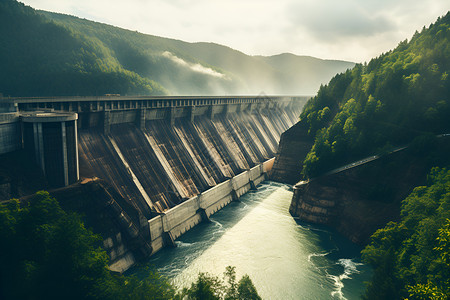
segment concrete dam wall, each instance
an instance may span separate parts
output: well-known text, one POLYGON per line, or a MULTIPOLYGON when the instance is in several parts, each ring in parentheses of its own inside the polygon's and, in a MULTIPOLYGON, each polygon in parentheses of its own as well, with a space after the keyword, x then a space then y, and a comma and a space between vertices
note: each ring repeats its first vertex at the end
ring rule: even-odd
POLYGON ((273 157, 277 150, 277 146, 281 133, 296 121, 294 113, 285 112, 281 114, 268 111, 257 114, 235 113, 225 116, 217 116, 213 119, 203 116, 198 117, 192 122, 183 119, 177 120, 173 126, 166 120, 155 120, 147 121, 144 128, 140 129, 132 124, 112 125, 109 134, 95 129, 79 130, 80 177, 98 177, 109 181, 125 199, 134 199, 142 213, 148 218, 163 212, 188 199, 273 157))
MULTIPOLYGON (((171 246, 176 238, 215 212, 240 196, 264 180, 265 172, 269 171, 274 159, 263 167, 263 163, 274 157, 281 133, 296 121, 295 111, 280 111, 274 112, 268 110, 252 113, 242 112, 217 115, 211 119, 207 116, 198 116, 191 121, 183 118, 177 119, 172 126, 169 120, 147 120, 143 129, 129 123, 112 125, 108 134, 99 129, 80 129, 79 134, 80 177, 96 177, 106 180, 148 220, 152 251, 153 254, 165 246, 171 246)), ((123 255, 111 264, 112 270, 123 271, 130 267, 137 260, 132 251, 125 251, 123 255)))
MULTIPOLYGON (((66 157, 76 154, 80 181, 76 183, 66 175, 72 185, 54 192, 55 197, 82 212, 89 210, 90 225, 104 237, 103 245, 111 259, 111 269, 122 273, 140 259, 147 257, 164 247, 173 245, 176 238, 223 207, 259 184, 271 169, 281 134, 296 122, 307 97, 158 97, 114 97, 29 99, 12 99, 8 113, 16 115, 21 122, 17 128, 24 127, 26 115, 32 110, 37 130, 29 132, 29 139, 45 139, 45 131, 39 130, 48 114, 52 112, 51 126, 62 129, 67 134, 68 120, 58 126, 62 113, 74 114, 75 138, 63 144, 65 173, 69 174, 73 171, 66 157), (75 152, 69 146, 73 141, 78 145, 75 152), (80 195, 90 193, 81 200, 80 195)), ((50 158, 55 147, 46 148, 44 143, 32 151, 50 158)), ((60 145, 61 135, 58 130, 56 143, 60 145)), ((20 143, 10 142, 15 147, 20 148, 20 143)), ((59 149, 53 157, 61 156, 59 149)), ((55 162, 46 159, 45 164, 55 162)), ((6 134, 12 136, 10 129, 6 134)))

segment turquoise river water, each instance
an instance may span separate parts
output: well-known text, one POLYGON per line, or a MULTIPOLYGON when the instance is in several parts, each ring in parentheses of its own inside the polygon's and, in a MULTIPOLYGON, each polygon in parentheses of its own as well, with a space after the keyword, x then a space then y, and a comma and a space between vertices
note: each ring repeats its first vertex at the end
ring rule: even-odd
POLYGON ((258 187, 258 191, 252 191, 241 197, 240 202, 234 202, 212 216, 211 223, 203 223, 183 235, 176 242, 178 247, 161 251, 150 259, 149 265, 157 268, 159 272, 168 277, 178 287, 189 286, 197 277, 199 272, 207 272, 221 277, 227 265, 235 266, 238 279, 244 274, 249 275, 263 299, 358 299, 364 290, 364 282, 370 280, 371 274, 370 268, 361 263, 359 255, 360 248, 339 235, 327 229, 298 222, 289 214, 288 210, 292 196, 292 186, 266 181, 258 187))

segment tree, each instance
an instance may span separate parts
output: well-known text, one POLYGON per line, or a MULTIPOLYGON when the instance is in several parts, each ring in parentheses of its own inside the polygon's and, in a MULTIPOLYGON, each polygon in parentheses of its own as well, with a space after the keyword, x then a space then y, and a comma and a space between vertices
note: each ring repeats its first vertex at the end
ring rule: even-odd
POLYGON ((410 297, 410 299, 447 299, 450 292, 450 171, 445 169, 433 168, 429 175, 429 185, 418 187, 402 202, 401 218, 400 222, 391 222, 384 228, 378 230, 372 235, 371 241, 362 252, 363 260, 374 267, 374 276, 366 291, 365 299, 377 299, 376 297, 395 299, 410 297))
POLYGON ((182 299, 185 295, 189 299, 204 300, 202 299, 221 300, 260 300, 261 298, 258 294, 249 276, 245 274, 236 284, 236 276, 235 267, 229 266, 225 270, 223 279, 211 275, 206 273, 200 273, 196 282, 192 283, 189 289, 185 288, 179 296, 182 299))
POLYGON ((0 239, 2 243, 0 250, 0 299, 154 299, 170 299, 174 297, 174 289, 166 280, 154 272, 148 271, 146 277, 141 280, 134 276, 115 275, 108 270, 108 254, 98 245, 102 238, 86 228, 78 215, 74 213, 67 213, 63 211, 56 200, 50 196, 48 192, 40 191, 28 203, 21 203, 15 199, 8 203, 0 205, 0 239))

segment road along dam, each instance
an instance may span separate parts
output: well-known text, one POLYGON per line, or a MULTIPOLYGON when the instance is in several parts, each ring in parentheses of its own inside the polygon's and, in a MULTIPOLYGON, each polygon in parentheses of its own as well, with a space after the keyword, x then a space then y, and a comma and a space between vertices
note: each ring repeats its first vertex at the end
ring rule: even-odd
POLYGON ((2 99, 0 119, 0 154, 23 149, 33 157, 45 176, 54 196, 66 207, 82 212, 88 219, 87 223, 104 237, 103 245, 111 259, 110 269, 123 272, 141 258, 147 257, 164 247, 173 245, 175 239, 201 221, 207 221, 209 216, 260 183, 271 169, 281 134, 298 121, 298 116, 308 97, 249 97, 125 97, 110 95, 103 97, 42 98, 30 98, 2 99))

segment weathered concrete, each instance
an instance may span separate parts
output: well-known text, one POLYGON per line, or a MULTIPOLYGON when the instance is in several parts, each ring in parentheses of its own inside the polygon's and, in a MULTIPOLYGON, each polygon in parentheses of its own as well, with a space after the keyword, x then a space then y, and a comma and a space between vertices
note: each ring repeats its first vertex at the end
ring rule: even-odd
POLYGON ((2 154, 14 151, 21 149, 22 145, 21 132, 21 126, 19 120, 19 114, 15 112, 11 113, 6 113, 0 114, 0 154, 2 154))
MULTIPOLYGON (((41 168, 47 179, 52 187, 57 187, 66 186, 77 181, 79 172, 77 150, 78 146, 77 141, 77 122, 78 116, 76 113, 45 111, 36 111, 32 112, 20 113, 20 119, 23 123, 23 133, 24 147, 30 154, 35 156, 36 161, 41 168)), ((21 138, 22 133, 18 134, 21 138)))
POLYGON ((233 201, 233 191, 240 197, 250 190, 250 182, 254 182, 257 185, 263 181, 265 176, 265 172, 269 172, 274 159, 272 159, 262 164, 260 164, 204 192, 197 196, 193 197, 169 210, 163 214, 153 218, 148 221, 150 231, 153 254, 165 247, 172 246, 172 243, 165 242, 164 233, 170 233, 171 239, 176 239, 189 230, 201 222, 205 221, 204 212, 208 217, 233 201))
MULTIPOLYGON (((19 113, 28 114, 23 123, 27 144, 36 150, 33 154, 46 175, 56 164, 48 165, 49 158, 44 148, 48 145, 57 145, 62 149, 54 159, 60 163, 61 176, 52 176, 66 185, 75 179, 100 178, 106 183, 104 199, 112 199, 108 205, 109 216, 120 229, 105 232, 103 245, 111 259, 111 269, 122 272, 144 257, 166 246, 174 246, 175 239, 200 222, 209 221, 209 216, 252 189, 265 179, 273 164, 273 160, 267 161, 275 155, 280 135, 295 122, 303 104, 308 97, 277 97, 241 96, 223 97, 110 97, 34 98, 8 99, 12 107, 18 108, 19 113), (73 116, 75 111, 79 116, 77 124, 73 127, 74 120, 66 119, 73 116), (40 114, 25 112, 37 110, 45 111, 40 114), (59 123, 52 127, 47 125, 55 120, 59 123), (72 142, 79 143, 79 147, 73 147, 72 142), (66 111, 56 119, 59 111, 66 111), (78 150, 80 154, 78 167, 78 150)), ((10 188, 6 185, 2 189, 6 195, 10 188)))

